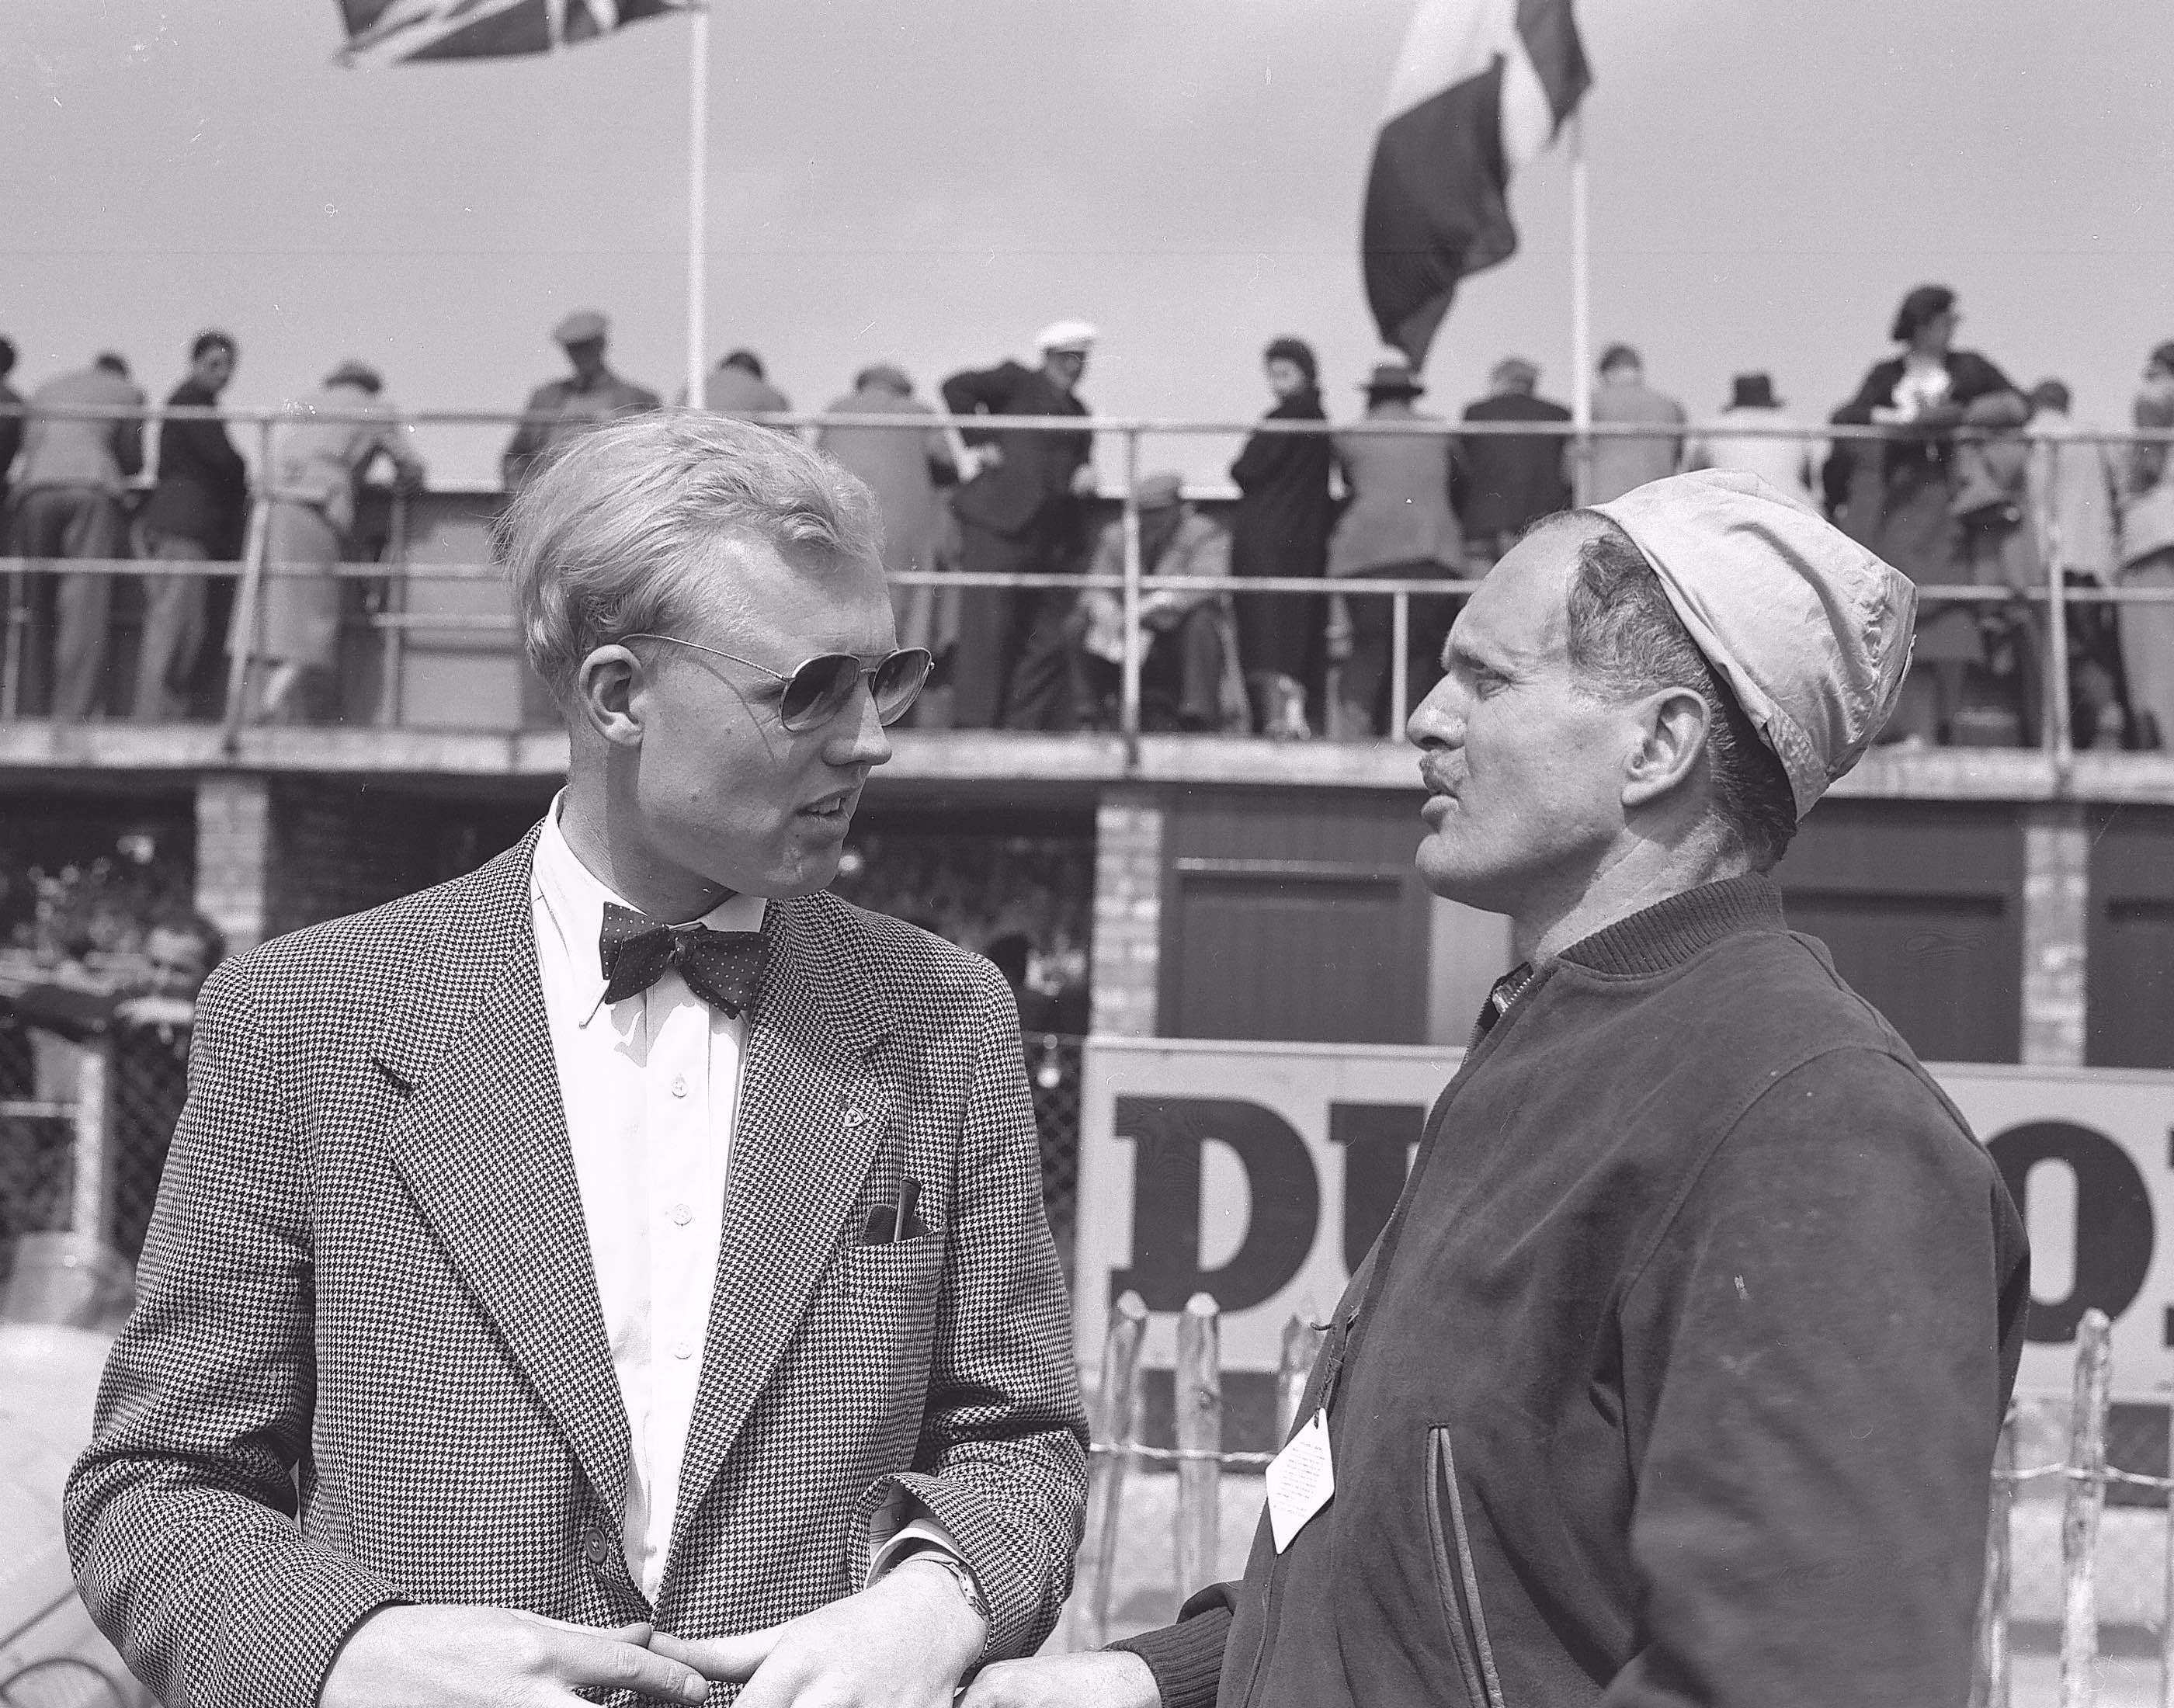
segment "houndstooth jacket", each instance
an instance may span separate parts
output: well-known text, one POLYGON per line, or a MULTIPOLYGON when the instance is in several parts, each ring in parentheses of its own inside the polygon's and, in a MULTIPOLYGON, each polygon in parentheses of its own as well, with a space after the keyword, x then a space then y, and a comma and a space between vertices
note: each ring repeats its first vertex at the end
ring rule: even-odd
POLYGON ((655 1607, 630 1579, 619 1543, 630 1441, 608 1349, 543 1006, 528 894, 533 837, 463 880, 270 943, 221 969, 203 993, 188 1091, 143 1257, 138 1305, 110 1359, 90 1446, 73 1472, 64 1512, 83 1597, 142 1680, 176 1708, 311 1708, 340 1642, 368 1611, 397 1600, 497 1604, 597 1624, 641 1619, 690 1637, 754 1629, 807 1612, 858 1586, 871 1516, 901 1484, 948 1528, 980 1578, 992 1609, 991 1655, 1031 1651, 1057 1616, 1080 1529, 1085 1435, 1057 1264, 1040 1204, 1038 1155, 1013 1002, 992 968, 913 928, 819 894, 770 905, 768 962, 752 1009, 721 1256, 672 1538, 655 1607), (902 1174, 920 1180, 926 1236, 862 1245, 870 1212, 894 1201, 902 1174))

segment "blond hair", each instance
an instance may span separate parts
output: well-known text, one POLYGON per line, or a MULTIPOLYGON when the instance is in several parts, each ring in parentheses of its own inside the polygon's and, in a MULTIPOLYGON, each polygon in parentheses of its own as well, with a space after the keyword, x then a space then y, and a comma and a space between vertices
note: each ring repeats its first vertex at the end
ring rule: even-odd
POLYGON ((778 548, 810 548, 835 559, 879 560, 881 529, 873 496, 861 480, 792 436, 706 412, 654 413, 605 424, 558 447, 536 470, 495 529, 494 544, 514 595, 526 657, 563 705, 574 693, 581 665, 593 650, 632 634, 673 631, 700 609, 710 545, 724 535, 750 535, 778 548))

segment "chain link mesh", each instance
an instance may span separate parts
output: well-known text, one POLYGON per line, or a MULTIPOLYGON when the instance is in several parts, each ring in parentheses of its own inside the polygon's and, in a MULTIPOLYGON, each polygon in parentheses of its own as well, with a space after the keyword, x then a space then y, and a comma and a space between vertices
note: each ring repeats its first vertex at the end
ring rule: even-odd
POLYGON ((1040 1141, 1045 1210, 1069 1286, 1073 1277, 1074 1235, 1076 1230, 1084 1040, 1059 1034, 1031 1034, 1025 1040, 1029 1080, 1040 1141))

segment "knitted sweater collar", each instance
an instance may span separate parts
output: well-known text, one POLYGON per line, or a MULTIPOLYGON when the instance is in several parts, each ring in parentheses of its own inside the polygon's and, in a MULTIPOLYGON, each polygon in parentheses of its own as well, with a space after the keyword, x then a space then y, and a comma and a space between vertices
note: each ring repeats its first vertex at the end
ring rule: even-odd
POLYGON ((1561 959, 1603 974, 1634 976, 1663 971, 1683 964, 1719 938, 1743 931, 1787 929, 1780 891, 1767 877, 1752 873, 1682 891, 1604 927, 1563 950, 1561 959))

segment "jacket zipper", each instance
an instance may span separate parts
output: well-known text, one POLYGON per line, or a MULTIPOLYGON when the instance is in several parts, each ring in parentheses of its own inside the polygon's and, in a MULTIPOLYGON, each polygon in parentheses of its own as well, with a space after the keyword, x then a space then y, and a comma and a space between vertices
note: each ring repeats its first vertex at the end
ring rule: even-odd
POLYGON ((1448 1429, 1437 1425, 1430 1430, 1426 1511, 1436 1575, 1450 1640, 1468 1702, 1477 1708, 1506 1708, 1484 1621, 1476 1572, 1448 1429))

